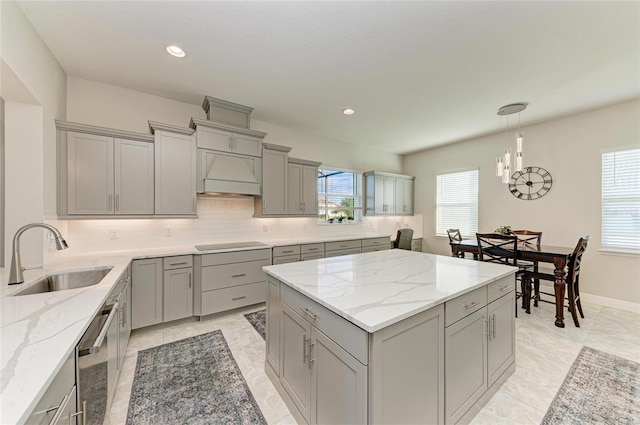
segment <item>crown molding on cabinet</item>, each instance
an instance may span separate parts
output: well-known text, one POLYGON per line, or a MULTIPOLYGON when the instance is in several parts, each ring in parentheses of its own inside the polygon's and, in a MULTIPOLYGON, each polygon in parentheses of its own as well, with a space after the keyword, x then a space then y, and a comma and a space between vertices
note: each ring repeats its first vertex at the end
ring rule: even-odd
POLYGON ((321 162, 314 161, 303 159, 289 157, 288 160, 289 163, 294 163, 311 166, 318 167, 323 163, 321 162))
POLYGON ((194 129, 198 126, 202 126, 225 131, 245 135, 262 139, 267 135, 267 133, 255 130, 227 125, 193 117, 192 117, 189 124, 190 128, 194 129))
POLYGON ((262 145, 264 149, 275 150, 273 151, 289 152, 293 149, 290 147, 279 145, 268 143, 264 143, 264 141, 262 145))
POLYGON ((188 136, 192 135, 195 131, 193 128, 178 126, 170 124, 162 123, 149 120, 148 123, 150 131, 153 135, 158 130, 165 131, 173 133, 188 135, 188 136))
POLYGON ((202 106, 205 112, 209 113, 211 106, 216 106, 225 109, 249 115, 253 110, 253 108, 220 99, 214 98, 210 96, 205 96, 202 106))
POLYGON ((78 123, 59 120, 55 120, 56 126, 58 130, 92 134, 110 137, 114 137, 132 140, 137 140, 147 142, 154 142, 154 136, 149 134, 145 134, 123 130, 109 128, 90 125, 78 123))

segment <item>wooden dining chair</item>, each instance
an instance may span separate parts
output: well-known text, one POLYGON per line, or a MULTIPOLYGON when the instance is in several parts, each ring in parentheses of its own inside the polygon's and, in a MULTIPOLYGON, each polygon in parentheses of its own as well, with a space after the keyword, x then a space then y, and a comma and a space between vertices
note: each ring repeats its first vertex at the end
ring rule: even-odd
POLYGON ((517 304, 519 298, 523 298, 523 303, 522 308, 526 308, 524 301, 523 295, 525 291, 525 286, 523 278, 524 273, 530 266, 524 265, 520 265, 517 258, 518 244, 518 239, 516 235, 506 235, 494 233, 482 234, 476 233, 478 252, 478 260, 518 267, 519 269, 516 273, 515 279, 516 295, 515 299, 516 307, 515 311, 517 316, 517 304), (520 281, 520 291, 518 291, 518 281, 520 281))
MULTIPOLYGON (((590 236, 585 236, 580 238, 569 260, 567 274, 565 280, 566 290, 566 294, 565 298, 568 302, 568 309, 571 313, 576 327, 580 327, 576 310, 576 306, 581 318, 585 318, 581 306, 579 286, 579 280, 582 258, 582 256, 587 247, 590 236)), ((555 274, 553 269, 545 269, 537 271, 530 270, 525 272, 523 279, 525 282, 525 287, 526 291, 523 299, 526 306, 526 313, 530 313, 531 287, 531 279, 540 279, 555 282, 555 274)), ((539 292, 542 294, 553 296, 553 301, 549 301, 542 299, 540 301, 547 302, 555 304, 555 293, 539 292)))
MULTIPOLYGON (((526 230, 514 230, 510 232, 518 237, 519 247, 524 247, 528 249, 539 249, 541 244, 542 232, 526 230)), ((540 299, 539 288, 540 283, 539 279, 534 279, 533 283, 534 287, 534 306, 538 308, 538 300, 540 299)), ((533 267, 534 271, 538 271, 538 261, 524 261, 520 260, 520 265, 528 265, 533 267)))
MULTIPOLYGON (((462 238, 461 233, 459 229, 455 228, 456 229, 449 229, 447 230, 447 234, 449 239, 450 245, 453 243, 458 243, 462 241, 462 238)), ((455 254, 455 252, 452 248, 452 256, 455 257, 464 258, 464 252, 458 252, 458 254, 455 254)))

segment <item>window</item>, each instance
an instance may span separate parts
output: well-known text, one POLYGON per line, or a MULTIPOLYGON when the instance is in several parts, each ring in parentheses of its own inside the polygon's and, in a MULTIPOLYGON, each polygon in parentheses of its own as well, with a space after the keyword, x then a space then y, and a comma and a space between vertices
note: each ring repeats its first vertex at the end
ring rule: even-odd
POLYGON ((462 235, 475 235, 478 228, 478 170, 467 171, 437 175, 436 226, 436 233, 439 235, 446 235, 447 230, 453 228, 459 228, 462 235))
POLYGON ((318 216, 319 222, 339 222, 362 221, 362 175, 351 171, 321 168, 318 173, 318 216))
POLYGON ((602 248, 626 249, 640 251, 640 149, 628 149, 602 153, 602 248))

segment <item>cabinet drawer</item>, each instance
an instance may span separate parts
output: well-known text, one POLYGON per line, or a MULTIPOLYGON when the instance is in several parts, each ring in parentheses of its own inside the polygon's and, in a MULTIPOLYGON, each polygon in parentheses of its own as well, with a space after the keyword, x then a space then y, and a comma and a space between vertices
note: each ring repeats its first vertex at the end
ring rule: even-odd
POLYGON ((273 248, 273 257, 289 256, 294 255, 299 255, 301 250, 300 249, 300 245, 291 245, 287 246, 278 246, 273 248))
POLYGON ((252 261, 261 260, 271 260, 271 248, 266 249, 250 250, 243 251, 227 252, 211 254, 202 255, 202 266, 208 266, 252 261))
POLYGON ((314 244, 309 244, 301 245, 301 253, 303 254, 307 254, 324 253, 325 249, 324 243, 316 243, 314 244))
POLYGON ((327 251, 340 250, 357 248, 361 248, 361 240, 349 240, 346 241, 329 242, 325 244, 325 250, 327 251))
POLYGON ((286 285, 281 285, 281 299, 285 303, 293 310, 314 326, 325 334, 357 359, 364 364, 368 364, 368 333, 350 322, 286 285))
MULTIPOLYGON (((60 405, 70 391, 73 391, 75 380, 75 350, 68 357, 60 370, 51 383, 34 409, 33 412, 27 420, 28 424, 50 424, 58 409, 47 410, 60 405)), ((75 404, 75 399, 71 401, 75 404)))
POLYGON ((488 285, 488 304, 503 296, 515 290, 515 277, 512 275, 503 278, 488 285))
POLYGON ((320 259, 324 258, 324 250, 323 252, 311 254, 302 254, 301 257, 301 261, 311 260, 320 259))
POLYGON ((273 265, 289 263, 296 262, 300 261, 300 255, 289 255, 285 256, 275 257, 273 259, 273 265))
POLYGON ((364 239, 362 241, 362 247, 382 246, 386 246, 386 248, 390 248, 390 241, 389 237, 378 237, 380 238, 376 238, 364 239))
POLYGON ((272 264, 267 260, 259 260, 250 262, 227 264, 215 266, 202 267, 202 283, 201 287, 203 291, 218 289, 247 284, 266 280, 266 274, 262 271, 262 267, 272 264))
POLYGON ((193 257, 190 255, 181 256, 167 257, 163 258, 163 269, 168 270, 180 268, 185 268, 192 267, 193 263, 193 257))
POLYGON ((487 304, 487 286, 482 287, 448 301, 445 304, 445 326, 448 326, 454 323, 468 315, 486 306, 487 304))
POLYGON ((266 282, 258 282, 249 284, 204 292, 201 293, 202 309, 202 315, 206 315, 233 309, 266 301, 266 282))
POLYGON ((391 248, 388 246, 369 246, 367 247, 363 247, 361 251, 362 253, 379 251, 388 250, 391 248))

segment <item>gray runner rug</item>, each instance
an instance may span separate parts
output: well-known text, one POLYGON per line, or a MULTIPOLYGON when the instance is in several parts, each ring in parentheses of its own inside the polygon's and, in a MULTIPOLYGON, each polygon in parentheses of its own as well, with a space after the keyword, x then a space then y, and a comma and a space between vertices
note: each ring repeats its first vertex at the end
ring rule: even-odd
POLYGON ((264 309, 255 312, 244 314, 244 316, 247 320, 256 330, 262 337, 264 339, 266 339, 265 323, 266 319, 266 310, 264 309))
POLYGON ((542 421, 542 425, 561 424, 640 424, 640 364, 635 362, 587 347, 583 347, 542 421))
POLYGON ((127 418, 126 425, 211 424, 267 424, 236 363, 221 331, 216 331, 166 344, 139 352, 127 418))

